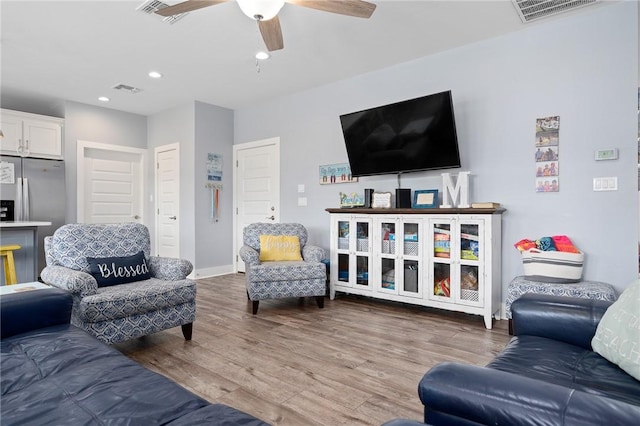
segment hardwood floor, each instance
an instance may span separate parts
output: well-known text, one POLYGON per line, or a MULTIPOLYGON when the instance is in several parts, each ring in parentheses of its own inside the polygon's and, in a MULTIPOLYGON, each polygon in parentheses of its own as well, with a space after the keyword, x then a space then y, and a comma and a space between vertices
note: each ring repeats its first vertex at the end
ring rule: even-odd
POLYGON ((225 403, 275 425, 377 425, 396 417, 422 420, 422 405, 417 394, 417 383, 428 369, 439 362, 452 361, 481 365, 486 364, 509 340, 506 321, 495 321, 493 330, 486 330, 482 317, 340 294, 333 302, 326 298, 324 309, 318 309, 314 298, 261 301, 257 316, 251 315, 251 302, 247 301, 242 273, 197 280, 197 318, 193 328, 193 341, 184 341, 180 327, 113 346, 144 366, 168 377, 209 401, 225 403))

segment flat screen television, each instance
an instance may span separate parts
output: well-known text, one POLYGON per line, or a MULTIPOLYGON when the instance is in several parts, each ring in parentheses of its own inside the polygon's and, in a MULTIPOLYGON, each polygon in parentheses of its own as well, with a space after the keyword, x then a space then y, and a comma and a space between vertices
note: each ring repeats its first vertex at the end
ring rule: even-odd
POLYGON ((352 174, 353 177, 382 174, 394 174, 419 171, 461 167, 460 160, 451 91, 438 93, 347 114, 341 115, 340 119, 352 174))

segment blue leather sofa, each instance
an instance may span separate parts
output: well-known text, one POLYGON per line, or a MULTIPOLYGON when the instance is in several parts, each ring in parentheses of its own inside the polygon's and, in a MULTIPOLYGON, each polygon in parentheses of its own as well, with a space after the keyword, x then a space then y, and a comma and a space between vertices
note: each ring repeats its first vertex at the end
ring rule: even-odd
POLYGON ((221 404, 211 404, 163 376, 148 370, 70 323, 72 296, 63 290, 52 288, 5 295, 1 297, 0 410, 0 418, 3 425, 90 425, 97 424, 158 425, 225 425, 262 426, 267 424, 247 414, 221 404))
POLYGON ((611 302, 547 295, 525 294, 512 304, 514 337, 502 352, 485 367, 446 362, 435 366, 424 376, 419 385, 419 396, 424 406, 424 422, 435 425, 580 425, 640 425, 640 382, 593 351, 591 341, 600 319, 611 302))

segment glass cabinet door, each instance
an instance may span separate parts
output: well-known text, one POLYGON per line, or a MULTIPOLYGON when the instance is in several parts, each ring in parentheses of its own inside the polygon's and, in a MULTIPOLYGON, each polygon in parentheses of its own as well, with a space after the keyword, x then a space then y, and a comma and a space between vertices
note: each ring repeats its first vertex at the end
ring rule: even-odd
POLYGON ((370 221, 355 219, 353 222, 355 232, 350 242, 352 250, 351 252, 355 257, 355 270, 352 276, 355 276, 354 286, 361 288, 371 288, 369 276, 371 259, 370 256, 370 221))
POLYGON ((349 245, 350 233, 350 221, 346 219, 337 221, 337 237, 338 235, 337 250, 338 254, 337 259, 337 264, 338 270, 337 279, 342 285, 346 285, 349 283, 350 259, 349 245))
POLYGON ((378 291, 393 293, 397 293, 397 285, 398 280, 397 271, 396 239, 397 223, 392 219, 384 219, 380 222, 376 221, 380 237, 379 242, 380 263, 379 280, 376 287, 378 291))
POLYGON ((460 257, 459 288, 458 303, 474 305, 481 305, 482 301, 480 296, 482 276, 481 265, 483 253, 480 244, 480 237, 481 227, 480 223, 468 222, 460 222, 460 229, 459 237, 460 257))
POLYGON ((340 217, 335 223, 337 234, 337 257, 336 261, 337 265, 337 283, 342 286, 370 289, 369 272, 371 267, 370 248, 370 219, 360 219, 352 217, 344 218, 340 217))
POLYGON ((420 251, 422 222, 418 221, 411 221, 407 220, 402 223, 402 242, 401 246, 402 262, 402 285, 399 291, 400 295, 415 297, 422 297, 422 257, 420 251))
POLYGON ((454 279, 454 272, 452 269, 452 255, 454 247, 452 245, 452 233, 454 229, 451 222, 447 221, 435 221, 430 223, 430 239, 431 245, 430 250, 432 250, 431 257, 431 273, 433 278, 429 290, 429 298, 453 303, 452 286, 454 279))

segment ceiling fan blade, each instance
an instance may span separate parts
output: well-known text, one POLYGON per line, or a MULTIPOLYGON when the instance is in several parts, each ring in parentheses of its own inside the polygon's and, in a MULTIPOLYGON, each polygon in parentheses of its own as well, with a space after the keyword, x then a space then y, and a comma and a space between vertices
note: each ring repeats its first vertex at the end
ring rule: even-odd
POLYGON ((259 28, 268 51, 274 51, 279 50, 284 48, 283 40, 280 23, 277 15, 275 17, 267 21, 258 21, 259 28))
POLYGON ((218 4, 227 2, 229 0, 188 0, 183 2, 157 10, 155 13, 166 17, 188 12, 211 6, 218 4))
POLYGON ((315 9, 338 14, 364 18, 369 18, 373 13, 376 8, 376 4, 375 4, 361 0, 284 0, 288 3, 309 8, 315 9))

